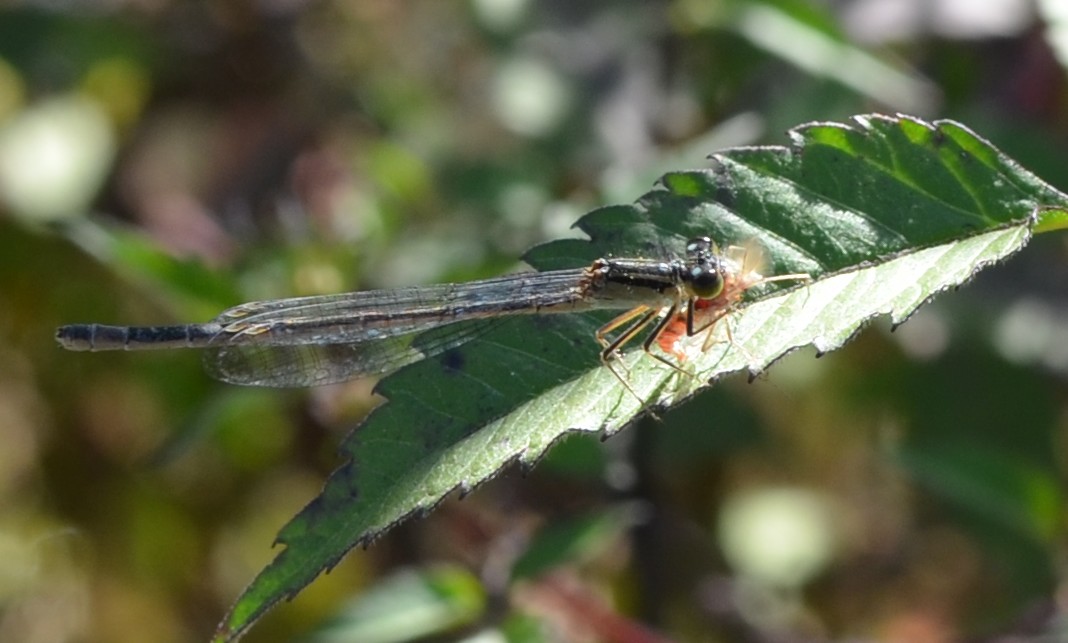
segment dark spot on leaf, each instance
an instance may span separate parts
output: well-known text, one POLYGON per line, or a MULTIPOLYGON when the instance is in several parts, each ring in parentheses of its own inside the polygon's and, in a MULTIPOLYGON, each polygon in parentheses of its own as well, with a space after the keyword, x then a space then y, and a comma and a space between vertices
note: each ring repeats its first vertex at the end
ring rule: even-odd
POLYGON ((357 468, 350 463, 335 471, 332 475, 327 486, 324 490, 321 498, 326 498, 327 502, 331 504, 350 502, 359 497, 357 481, 357 468))
POLYGON ((456 373, 462 371, 466 363, 466 359, 463 353, 458 349, 451 349, 446 351, 441 355, 440 362, 445 373, 456 373))

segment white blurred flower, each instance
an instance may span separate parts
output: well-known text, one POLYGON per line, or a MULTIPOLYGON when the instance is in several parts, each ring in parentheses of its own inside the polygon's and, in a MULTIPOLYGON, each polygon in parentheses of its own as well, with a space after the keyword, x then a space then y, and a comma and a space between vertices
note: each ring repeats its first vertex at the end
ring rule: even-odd
POLYGON ((97 104, 83 97, 71 95, 52 99, 31 107, 14 117, 0 129, 0 198, 12 213, 23 218, 44 221, 74 216, 83 213, 106 177, 115 154, 116 143, 113 129, 104 112, 97 104))
POLYGON ((529 136, 540 136, 548 133, 559 124, 565 115, 571 100, 569 88, 556 70, 537 60, 526 58, 520 58, 505 63, 497 72, 493 89, 493 105, 497 116, 507 128, 517 133, 529 136))
POLYGON ((822 494, 794 488, 774 488, 742 492, 728 499, 720 513, 719 536, 721 547, 728 562, 740 576, 771 587, 786 589, 799 587, 823 571, 831 563, 837 548, 837 536, 831 504, 822 494))

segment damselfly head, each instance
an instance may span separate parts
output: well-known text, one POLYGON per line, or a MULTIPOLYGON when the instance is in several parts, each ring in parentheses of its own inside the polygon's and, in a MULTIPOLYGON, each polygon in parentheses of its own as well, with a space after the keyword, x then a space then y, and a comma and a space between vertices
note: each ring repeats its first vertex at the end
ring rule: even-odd
POLYGON ((716 246, 709 237, 700 237, 691 240, 686 247, 687 259, 680 277, 690 296, 701 299, 712 299, 717 297, 723 292, 728 274, 724 261, 716 246))
POLYGON ((746 290, 767 281, 761 273, 764 266, 764 254, 756 240, 751 240, 742 245, 728 246, 724 252, 708 237, 697 237, 687 243, 685 268, 681 276, 689 297, 706 302, 705 306, 726 306, 738 301, 746 290))

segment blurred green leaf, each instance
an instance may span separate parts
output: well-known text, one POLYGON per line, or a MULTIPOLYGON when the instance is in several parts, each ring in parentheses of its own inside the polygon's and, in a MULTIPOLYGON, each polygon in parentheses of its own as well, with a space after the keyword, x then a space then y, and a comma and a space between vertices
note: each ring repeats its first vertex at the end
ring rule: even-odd
POLYGON ((938 99, 938 90, 934 85, 899 65, 884 61, 847 39, 835 22, 807 3, 790 0, 760 1, 739 2, 729 21, 729 26, 754 46, 782 59, 814 76, 830 79, 859 94, 896 109, 913 112, 930 110, 938 99))
POLYGON ((474 621, 485 607, 485 595, 477 578, 463 569, 452 567, 442 567, 428 570, 407 570, 377 583, 375 587, 361 596, 309 639, 318 643, 357 641, 365 643, 386 643, 406 641, 442 632, 474 621))
POLYGON ((731 317, 733 342, 721 342, 706 352, 699 351, 703 336, 687 340, 689 378, 635 351, 624 358, 633 395, 599 361, 593 333, 606 317, 600 314, 527 317, 501 324, 480 340, 408 367, 382 382, 378 391, 389 399, 341 447, 350 460, 332 475, 321 495, 282 530, 278 540, 286 547, 249 587, 220 628, 220 639, 236 637, 276 601, 294 594, 358 543, 366 543, 402 519, 429 510, 455 488, 466 493, 514 461, 531 465, 567 431, 615 433, 650 409, 674 405, 724 374, 743 369, 756 373, 789 351, 810 344, 824 352, 839 347, 873 316, 888 315, 896 324, 937 293, 965 282, 979 269, 1013 254, 1028 241, 1037 211, 1068 206, 1068 198, 1034 177, 963 126, 947 120, 932 124, 906 117, 864 116, 851 123, 810 124, 791 130, 792 147, 740 148, 715 155, 713 170, 672 173, 634 206, 611 206, 592 212, 577 223, 592 239, 561 241, 537 248, 526 257, 538 269, 586 265, 599 256, 649 256, 665 250, 678 252, 688 238, 707 234, 726 245, 758 238, 773 274, 806 272, 816 280, 805 288, 776 292, 737 310, 731 317))
POLYGON ((544 624, 536 618, 520 614, 512 614, 503 624, 501 629, 506 641, 510 643, 548 643, 555 640, 550 634, 544 624))
POLYGON ((570 562, 579 562, 606 548, 624 533, 630 522, 621 510, 599 513, 553 524, 535 535, 530 545, 513 567, 513 579, 534 577, 557 566, 570 562))
POLYGON ((897 456, 905 468, 934 491, 999 523, 1003 526, 1040 543, 1051 543, 1060 526, 1060 512, 1065 499, 1059 483, 1052 473, 1034 464, 1009 456, 1003 451, 964 441, 947 442, 937 448, 931 445, 903 449, 897 456))
POLYGON ((177 258, 144 236, 126 231, 104 228, 87 221, 69 223, 64 229, 71 241, 102 263, 135 280, 144 282, 150 292, 161 287, 166 288, 172 297, 176 297, 197 310, 202 310, 202 316, 207 317, 214 314, 218 309, 242 299, 232 277, 221 271, 213 270, 198 260, 177 258))

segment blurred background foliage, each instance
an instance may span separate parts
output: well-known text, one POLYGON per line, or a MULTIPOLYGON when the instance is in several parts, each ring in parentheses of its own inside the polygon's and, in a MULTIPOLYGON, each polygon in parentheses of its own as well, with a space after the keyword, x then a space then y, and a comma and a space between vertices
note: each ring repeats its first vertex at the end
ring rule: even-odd
MULTIPOLYGON (((378 400, 368 380, 308 391, 241 390, 208 380, 195 354, 70 354, 54 346, 53 328, 68 322, 157 323, 201 320, 244 300, 483 277, 521 268, 515 258, 536 242, 568 235, 575 218, 600 204, 632 202, 665 170, 703 166, 706 154, 729 145, 784 143, 786 127, 877 110, 960 119, 1062 190, 1066 188, 1068 9, 1059 0, 640 1, 482 0, 451 2, 240 0, 230 3, 109 0, 97 2, 8 2, 0 18, 0 641, 194 641, 207 639, 228 606, 272 555, 272 537, 338 464, 333 447, 378 400)), ((1068 640, 1064 485, 1068 450, 1068 246, 1063 235, 1045 235, 1014 259, 928 306, 895 332, 876 323, 844 350, 821 358, 795 353, 751 385, 736 377, 661 419, 647 419, 609 441, 568 439, 531 472, 509 471, 464 499, 450 498, 429 517, 404 523, 366 551, 358 551, 252 630, 249 641, 543 640, 870 641, 1068 640)))

